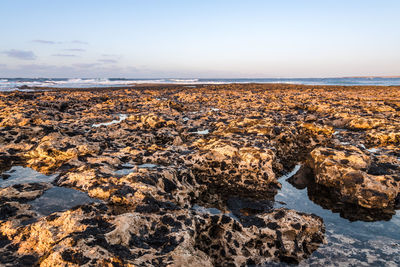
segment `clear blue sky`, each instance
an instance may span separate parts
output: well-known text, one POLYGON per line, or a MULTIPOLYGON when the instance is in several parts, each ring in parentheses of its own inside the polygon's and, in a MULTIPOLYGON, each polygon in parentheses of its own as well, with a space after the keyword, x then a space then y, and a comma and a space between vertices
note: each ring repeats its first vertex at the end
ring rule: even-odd
POLYGON ((124 77, 137 78, 166 77, 324 77, 363 75, 400 75, 400 0, 252 0, 200 0, 196 1, 160 0, 63 0, 1 0, 0 13, 0 77, 124 77))

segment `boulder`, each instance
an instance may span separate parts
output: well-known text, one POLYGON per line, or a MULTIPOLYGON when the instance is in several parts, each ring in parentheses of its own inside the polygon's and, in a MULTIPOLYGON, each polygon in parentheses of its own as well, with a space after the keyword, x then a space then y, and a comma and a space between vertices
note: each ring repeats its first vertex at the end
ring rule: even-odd
POLYGON ((366 208, 382 209, 394 207, 396 198, 400 191, 400 179, 397 172, 399 168, 395 165, 391 166, 377 163, 388 172, 380 172, 374 171, 376 164, 371 157, 356 147, 350 146, 340 146, 333 148, 320 147, 313 150, 307 162, 313 171, 315 176, 315 183, 325 186, 338 192, 339 201, 356 204, 366 208))

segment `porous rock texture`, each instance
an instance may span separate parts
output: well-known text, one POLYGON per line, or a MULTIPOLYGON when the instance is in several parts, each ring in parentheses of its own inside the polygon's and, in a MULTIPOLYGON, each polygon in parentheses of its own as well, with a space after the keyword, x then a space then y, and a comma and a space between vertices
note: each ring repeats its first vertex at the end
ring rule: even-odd
POLYGON ((261 215, 249 217, 244 221, 236 220, 226 215, 210 215, 182 209, 172 203, 150 202, 147 207, 142 207, 136 211, 115 215, 105 204, 92 204, 83 206, 64 212, 55 213, 23 227, 16 227, 6 223, 1 225, 2 237, 2 246, 0 250, 0 258, 3 264, 13 266, 17 263, 22 265, 37 264, 44 266, 57 266, 62 265, 75 266, 108 265, 106 264, 133 266, 169 265, 184 266, 191 263, 195 266, 218 266, 235 265, 240 266, 250 263, 262 264, 269 260, 282 260, 292 262, 298 262, 314 251, 323 240, 323 221, 316 216, 299 213, 291 210, 279 209, 261 215))
POLYGON ((39 197, 53 185, 42 183, 18 185, 1 189, 0 248, 0 262, 6 266, 100 266, 247 266, 277 262, 296 263, 309 256, 324 240, 324 224, 318 216, 263 204, 271 202, 281 186, 278 177, 291 169, 298 162, 306 159, 315 174, 310 176, 314 183, 335 189, 340 194, 329 198, 334 202, 348 201, 358 207, 369 210, 394 210, 398 196, 396 169, 391 167, 400 155, 396 133, 400 130, 398 92, 395 88, 382 90, 378 88, 357 88, 251 84, 245 85, 197 86, 193 88, 175 85, 93 89, 48 89, 36 92, 9 92, 0 94, 0 172, 17 165, 27 166, 45 174, 58 173, 54 185, 80 190, 103 202, 88 204, 42 217, 31 209, 29 201, 39 197), (251 209, 231 207, 233 197, 255 203, 251 209), (381 146, 373 152, 366 150, 372 146, 381 146))
POLYGON ((316 183, 330 188, 338 193, 339 201, 356 204, 362 207, 374 209, 378 209, 393 208, 400 189, 400 179, 398 161, 394 158, 374 157, 363 152, 356 147, 349 145, 333 148, 328 148, 320 147, 313 150, 307 163, 314 171, 316 183))

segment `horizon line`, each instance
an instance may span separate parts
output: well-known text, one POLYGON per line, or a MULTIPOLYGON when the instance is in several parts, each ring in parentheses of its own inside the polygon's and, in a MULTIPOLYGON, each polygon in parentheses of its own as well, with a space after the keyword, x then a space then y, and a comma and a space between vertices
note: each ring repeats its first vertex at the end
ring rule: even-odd
POLYGON ((210 77, 201 77, 203 78, 197 77, 153 77, 149 78, 139 77, 75 77, 18 77, 0 77, 0 79, 141 79, 145 80, 158 79, 180 79, 184 80, 193 79, 213 79, 217 80, 240 79, 246 80, 245 79, 251 80, 249 79, 339 79, 362 78, 385 78, 389 79, 394 78, 400 78, 400 75, 366 75, 364 76, 336 76, 314 77, 251 77, 253 78, 247 77, 226 77, 222 78, 210 77))

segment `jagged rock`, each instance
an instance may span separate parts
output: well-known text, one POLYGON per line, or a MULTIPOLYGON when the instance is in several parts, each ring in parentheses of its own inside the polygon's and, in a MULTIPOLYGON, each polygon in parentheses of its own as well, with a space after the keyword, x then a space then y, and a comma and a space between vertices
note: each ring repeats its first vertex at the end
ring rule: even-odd
POLYGON ((82 165, 78 161, 78 157, 88 155, 97 154, 100 150, 99 146, 95 144, 87 144, 85 139, 81 137, 72 137, 64 136, 58 133, 51 133, 40 140, 39 144, 35 149, 28 152, 25 156, 27 159, 27 165, 32 168, 44 173, 49 173, 62 165, 62 164, 67 163, 75 165, 82 165))
POLYGON ((189 155, 186 159, 186 165, 190 166, 199 182, 203 184, 207 184, 210 189, 214 188, 221 194, 229 195, 234 194, 250 194, 254 197, 258 197, 264 195, 273 195, 279 185, 272 169, 272 163, 275 159, 275 155, 271 150, 254 147, 239 147, 233 143, 213 140, 201 145, 199 153, 189 155))
POLYGON ((400 129, 388 130, 384 129, 386 130, 374 131, 368 132, 366 139, 367 144, 372 145, 376 145, 380 146, 385 145, 399 145, 400 143, 400 129))
POLYGON ((324 241, 324 227, 321 219, 313 215, 308 215, 284 209, 280 209, 266 214, 248 217, 242 221, 237 221, 225 215, 216 215, 212 216, 181 209, 164 207, 165 212, 140 213, 136 212, 127 213, 116 216, 108 215, 107 207, 102 204, 91 204, 61 213, 56 213, 13 232, 2 229, 6 235, 2 237, 6 245, 0 248, 0 257, 7 255, 17 263, 29 254, 34 265, 40 260, 41 266, 63 265, 78 266, 88 266, 92 264, 118 264, 124 266, 151 265, 166 266, 170 264, 177 265, 192 264, 196 266, 224 266, 231 264, 238 266, 251 263, 261 264, 268 260, 282 260, 288 262, 297 262, 306 257, 324 241), (14 244, 18 244, 17 250, 13 249, 14 244))
POLYGON ((29 166, 44 173, 60 173, 54 185, 78 189, 102 200, 105 204, 92 204, 40 218, 30 208, 26 201, 40 195, 51 185, 46 185, 35 193, 26 186, 22 191, 13 186, 2 192, 0 234, 0 264, 33 266, 38 261, 43 266, 113 265, 150 266, 176 265, 210 266, 268 264, 272 261, 299 262, 323 242, 323 223, 319 218, 289 210, 276 210, 272 201, 280 185, 276 178, 290 170, 312 152, 309 160, 314 172, 301 169, 292 182, 303 188, 307 187, 309 196, 314 202, 351 220, 377 221, 389 219, 400 202, 398 191, 399 144, 398 87, 323 87, 296 85, 229 84, 225 85, 199 85, 193 88, 172 85, 119 88, 52 90, 29 93, 14 92, 0 93, 0 171, 6 170, 15 165, 29 166), (220 215, 203 214, 196 206, 221 209, 220 215), (231 209, 232 199, 247 199, 242 208, 231 209), (93 125, 111 122, 100 127, 93 125), (120 120, 122 113, 128 119, 120 120), (274 216, 284 213, 282 219, 274 216))
POLYGON ((31 205, 27 204, 27 202, 31 201, 41 196, 44 192, 52 187, 50 184, 44 183, 31 183, 29 184, 19 184, 8 187, 2 188, 0 190, 0 233, 4 234, 7 233, 12 233, 16 232, 18 227, 31 223, 35 221, 40 217, 35 211, 31 210, 31 205))
POLYGON ((308 256, 310 252, 315 250, 324 240, 324 227, 322 221, 319 217, 312 215, 308 215, 285 209, 281 209, 260 215, 241 218, 241 223, 225 215, 219 216, 212 216, 205 223, 200 219, 199 228, 197 236, 197 246, 211 256, 216 266, 226 266, 228 265, 239 266, 251 264, 256 265, 264 264, 266 258, 291 263, 297 263, 308 256))
POLYGON ((131 116, 127 119, 130 121, 139 121, 145 126, 152 128, 159 128, 165 125, 166 123, 164 119, 156 114, 147 114, 149 115, 135 116, 131 116))
POLYGON ((399 166, 394 165, 392 166, 378 165, 390 171, 384 173, 380 173, 375 170, 376 165, 369 156, 354 146, 341 146, 334 149, 321 147, 312 151, 307 163, 312 169, 315 175, 315 183, 320 184, 338 192, 339 197, 338 201, 353 203, 366 208, 383 209, 394 206, 396 198, 400 191, 400 177, 395 173, 399 166))
POLYGON ((50 184, 46 183, 30 183, 26 184, 18 184, 3 188, 0 189, 0 198, 1 202, 14 201, 21 202, 19 203, 24 203, 33 200, 38 197, 42 195, 44 191, 45 191, 52 187, 50 184))
POLYGON ((355 118, 348 122, 347 126, 350 130, 351 129, 361 130, 372 129, 382 126, 385 122, 385 119, 365 118, 355 118))

